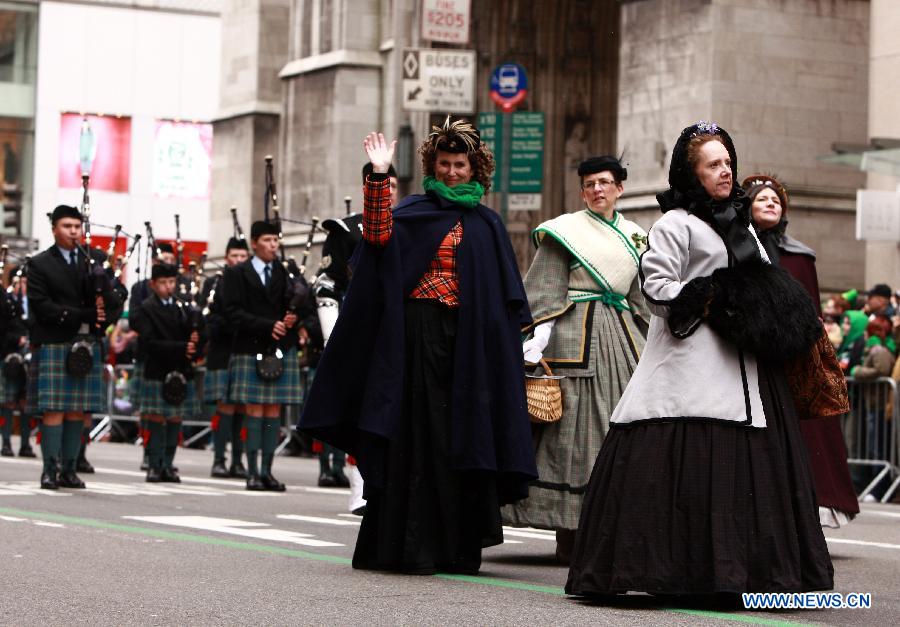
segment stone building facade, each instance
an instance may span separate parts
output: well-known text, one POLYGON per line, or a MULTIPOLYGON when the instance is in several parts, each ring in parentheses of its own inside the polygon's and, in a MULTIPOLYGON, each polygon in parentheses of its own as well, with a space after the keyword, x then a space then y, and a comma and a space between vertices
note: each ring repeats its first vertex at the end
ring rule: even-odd
MULTIPOLYGON (((471 49, 477 50, 477 106, 480 111, 494 111, 487 88, 491 68, 507 60, 521 63, 529 73, 529 96, 521 109, 545 112, 545 136, 542 211, 510 213, 508 225, 523 269, 532 257, 528 233, 542 220, 580 208, 574 164, 591 153, 622 153, 630 171, 621 208, 647 227, 659 216, 653 197, 665 187, 670 149, 681 128, 699 119, 713 119, 734 134, 742 176, 765 171, 781 176, 791 194, 791 233, 817 250, 821 285, 826 289, 863 284, 867 247, 854 239, 855 191, 866 184, 864 173, 821 163, 817 158, 830 153, 832 142, 867 142, 870 5, 869 0, 633 0, 626 2, 499 0, 471 0, 471 49)), ((227 206, 237 203, 245 220, 262 215, 262 155, 270 153, 277 157, 281 204, 285 217, 303 221, 343 214, 348 195, 354 210, 360 210, 363 135, 378 128, 393 138, 404 123, 412 128, 416 146, 443 112, 411 113, 401 109, 400 55, 404 47, 430 47, 419 35, 421 0, 224 0, 222 114, 216 124, 216 145, 213 179, 213 237, 224 239, 231 232, 227 206)), ((287 236, 288 246, 300 246, 305 226, 287 236)), ((417 191, 419 182, 413 180, 404 191, 417 191)))

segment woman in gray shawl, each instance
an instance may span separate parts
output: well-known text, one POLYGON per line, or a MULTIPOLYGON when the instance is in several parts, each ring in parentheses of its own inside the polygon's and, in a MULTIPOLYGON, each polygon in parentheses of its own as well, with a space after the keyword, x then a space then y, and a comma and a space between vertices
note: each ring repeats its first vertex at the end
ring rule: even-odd
POLYGON ((614 156, 590 158, 579 165, 578 174, 586 208, 540 224, 532 235, 538 250, 524 282, 535 323, 525 331, 532 335, 523 345, 525 361, 534 365, 543 358, 555 374, 562 375, 563 416, 558 422, 534 425, 533 436, 539 479, 530 486, 529 498, 503 509, 506 524, 557 530, 557 559, 568 564, 583 497, 592 467, 608 429, 610 417, 635 368, 644 344, 649 315, 638 282, 638 260, 646 245, 646 232, 614 210, 628 172, 614 156))

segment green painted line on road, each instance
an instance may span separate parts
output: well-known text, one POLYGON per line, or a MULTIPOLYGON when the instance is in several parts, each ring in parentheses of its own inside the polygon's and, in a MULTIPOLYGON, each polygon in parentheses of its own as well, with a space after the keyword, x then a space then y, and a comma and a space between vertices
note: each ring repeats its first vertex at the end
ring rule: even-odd
MULTIPOLYGON (((11 508, 0 507, 0 514, 68 524, 146 536, 161 539, 196 543, 271 554, 343 565, 351 565, 352 559, 300 550, 232 540, 208 536, 121 524, 99 520, 52 513, 33 512, 11 508)), ((566 596, 564 590, 560 588, 487 577, 438 573, 435 577, 446 580, 560 596, 566 596)), ((791 627, 804 624, 722 612, 672 608, 658 608, 664 611, 700 617, 775 627, 791 627)))

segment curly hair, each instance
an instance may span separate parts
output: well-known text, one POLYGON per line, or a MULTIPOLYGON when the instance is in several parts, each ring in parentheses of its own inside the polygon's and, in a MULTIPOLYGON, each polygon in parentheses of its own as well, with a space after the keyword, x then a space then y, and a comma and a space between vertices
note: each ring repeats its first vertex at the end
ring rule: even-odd
POLYGON ((451 123, 448 115, 442 127, 432 127, 432 131, 427 138, 417 150, 421 157, 423 175, 428 176, 434 176, 437 151, 443 151, 467 155, 472 169, 472 180, 479 182, 486 192, 490 190, 491 178, 496 166, 494 157, 491 151, 480 139, 480 134, 476 128, 469 123, 461 119, 451 123))

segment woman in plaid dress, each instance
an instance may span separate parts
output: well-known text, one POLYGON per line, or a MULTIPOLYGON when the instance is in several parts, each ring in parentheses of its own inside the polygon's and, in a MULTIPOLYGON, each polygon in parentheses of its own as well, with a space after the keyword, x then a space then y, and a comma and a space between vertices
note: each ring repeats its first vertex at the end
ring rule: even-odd
POLYGON ((624 218, 615 208, 628 172, 614 156, 601 156, 586 160, 577 167, 585 209, 547 221, 534 230, 534 243, 539 248, 524 282, 535 324, 531 329, 532 337, 523 344, 525 361, 536 365, 543 357, 555 375, 562 375, 563 416, 559 421, 534 426, 533 436, 539 479, 531 485, 529 498, 503 509, 506 524, 556 530, 558 561, 567 564, 578 525, 582 501, 596 456, 609 428, 609 419, 635 368, 644 345, 649 316, 638 280, 638 258, 646 248, 646 233, 638 225, 624 218))

